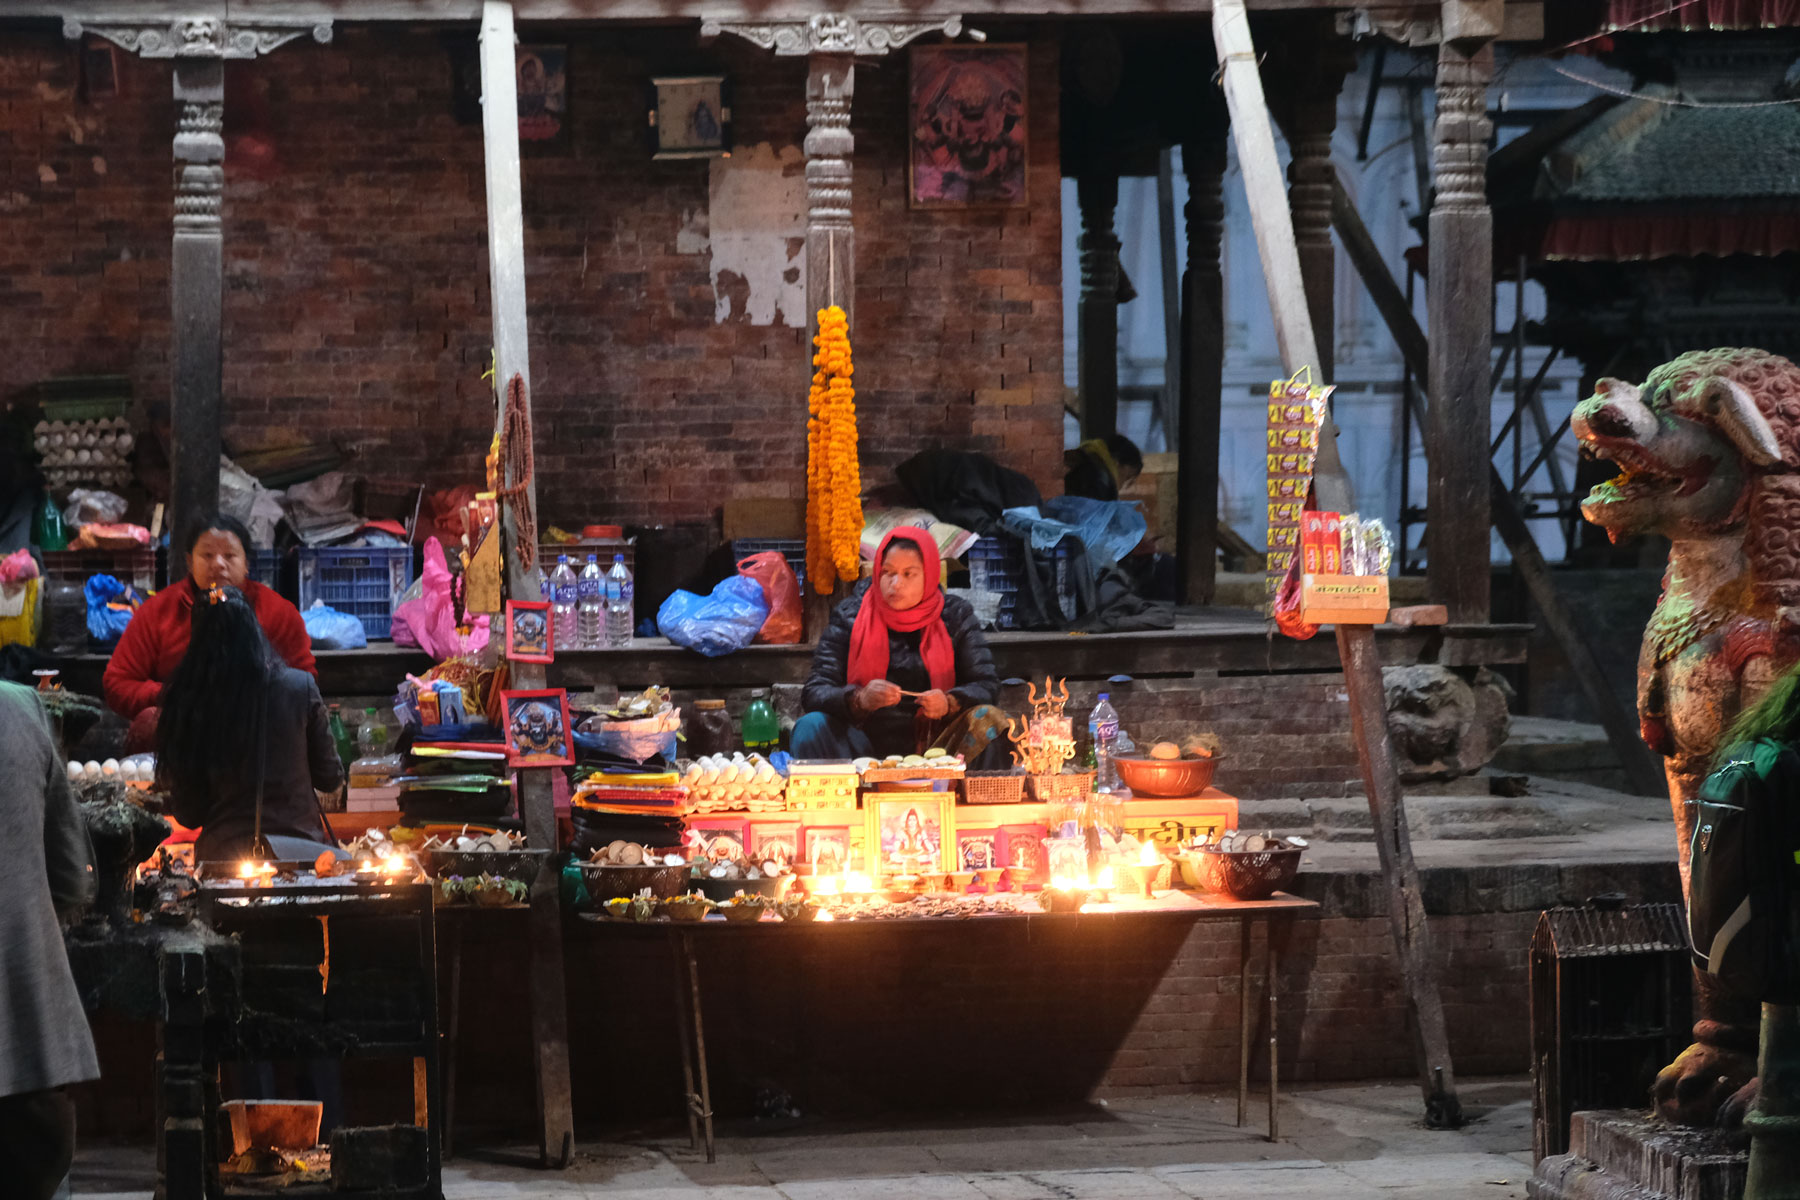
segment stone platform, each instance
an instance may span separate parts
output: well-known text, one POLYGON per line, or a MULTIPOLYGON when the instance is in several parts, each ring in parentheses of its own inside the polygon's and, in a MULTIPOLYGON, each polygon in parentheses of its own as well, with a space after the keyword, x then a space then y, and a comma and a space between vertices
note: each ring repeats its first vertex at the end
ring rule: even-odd
POLYGON ((1574 1113, 1571 1121, 1569 1153, 1542 1159, 1527 1186, 1529 1200, 1739 1200, 1745 1189, 1747 1164, 1746 1138, 1742 1135, 1674 1127, 1636 1111, 1604 1110, 1574 1113))

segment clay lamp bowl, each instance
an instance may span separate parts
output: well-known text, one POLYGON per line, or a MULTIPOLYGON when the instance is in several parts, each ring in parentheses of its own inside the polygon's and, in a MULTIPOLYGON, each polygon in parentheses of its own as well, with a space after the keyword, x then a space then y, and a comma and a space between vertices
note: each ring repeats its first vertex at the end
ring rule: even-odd
POLYGON ((947 875, 952 893, 965 894, 975 879, 976 873, 969 871, 956 871, 947 875))
POLYGON ((1039 892, 1039 903, 1046 913, 1078 913, 1089 898, 1088 889, 1064 887, 1046 887, 1039 892))
POLYGON ((979 868, 975 874, 983 886, 991 891, 999 885, 1002 876, 1007 868, 979 868))

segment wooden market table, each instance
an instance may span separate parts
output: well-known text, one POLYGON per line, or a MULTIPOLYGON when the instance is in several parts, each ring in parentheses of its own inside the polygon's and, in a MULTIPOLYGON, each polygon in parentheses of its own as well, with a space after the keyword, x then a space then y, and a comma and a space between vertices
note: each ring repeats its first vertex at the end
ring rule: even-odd
POLYGON ((1021 899, 1027 910, 962 917, 908 917, 845 919, 796 923, 767 917, 755 922, 728 922, 716 914, 698 922, 616 920, 600 914, 583 914, 583 919, 609 936, 666 938, 675 968, 675 1004, 691 1145, 696 1151, 704 1141, 708 1163, 717 1159, 696 942, 745 937, 779 939, 822 929, 882 927, 905 929, 937 928, 958 922, 1003 923, 1029 929, 1033 923, 1158 920, 1238 921, 1239 926, 1238 1127, 1248 1120, 1251 1047, 1250 965, 1253 924, 1262 922, 1267 946, 1265 990, 1269 1035, 1268 1141, 1278 1141, 1278 940, 1273 934, 1276 921, 1288 926, 1297 916, 1318 912, 1319 903, 1281 892, 1261 901, 1236 901, 1174 890, 1158 893, 1151 902, 1124 895, 1105 903, 1091 902, 1079 913, 1052 914, 1037 910, 1034 892, 1021 899))

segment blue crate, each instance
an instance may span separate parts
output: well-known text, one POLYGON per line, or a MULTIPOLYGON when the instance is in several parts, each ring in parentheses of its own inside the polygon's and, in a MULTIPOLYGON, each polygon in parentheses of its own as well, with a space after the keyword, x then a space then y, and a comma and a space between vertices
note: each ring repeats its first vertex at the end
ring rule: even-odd
POLYGON ((334 609, 360 618, 369 639, 389 639, 393 610, 414 579, 413 547, 400 547, 362 547, 302 548, 299 553, 299 606, 303 612, 317 600, 334 609))
POLYGON ((271 589, 291 601, 295 598, 292 577, 283 578, 286 555, 280 550, 272 548, 252 548, 249 553, 248 575, 250 579, 271 589))
MULTIPOLYGON (((964 560, 970 570, 970 588, 981 589, 1000 595, 1000 600, 995 627, 1002 630, 1017 628, 1016 608, 1018 594, 1024 584, 1024 543, 1017 538, 978 538, 965 553, 964 560)), ((1071 573, 1071 551, 1066 539, 1052 551, 1055 567, 1055 583, 1059 606, 1066 621, 1074 618, 1076 600, 1071 573)))
POLYGON ((753 554, 771 551, 781 553, 795 573, 803 596, 805 587, 806 545, 804 539, 755 539, 744 538, 733 540, 731 544, 735 563, 753 554))

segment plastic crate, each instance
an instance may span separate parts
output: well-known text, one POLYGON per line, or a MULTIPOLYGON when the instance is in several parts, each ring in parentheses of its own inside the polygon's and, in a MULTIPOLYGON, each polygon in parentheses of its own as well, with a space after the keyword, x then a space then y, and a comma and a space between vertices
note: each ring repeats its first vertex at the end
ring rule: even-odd
POLYGON ((303 612, 316 601, 359 618, 369 639, 389 639, 393 610, 414 579, 413 547, 360 547, 302 548, 299 552, 298 605, 303 612))
POLYGON ((735 563, 753 554, 771 551, 781 553, 795 573, 803 595, 805 586, 806 544, 804 539, 745 539, 734 539, 731 544, 735 563))
MULTIPOLYGON (((1024 544, 1020 539, 1008 538, 978 538, 965 554, 965 562, 969 569, 971 590, 992 592, 1000 597, 995 626, 998 630, 1018 628, 1016 616, 1017 595, 1024 586, 1024 544)), ((1053 554, 1056 594, 1064 620, 1072 620, 1075 615, 1075 595, 1071 573, 1071 551, 1066 540, 1049 553, 1053 554)))
POLYGON ((157 589, 161 584, 157 550, 151 546, 128 550, 43 551, 46 578, 83 584, 94 575, 109 575, 145 594, 157 589))
POLYGON ((290 556, 284 551, 271 548, 253 548, 249 555, 248 574, 250 579, 275 591, 290 601, 294 601, 297 595, 294 572, 288 569, 290 556))

